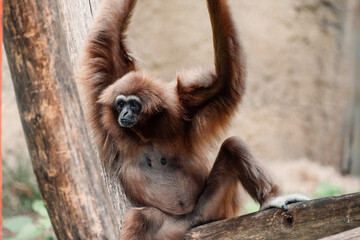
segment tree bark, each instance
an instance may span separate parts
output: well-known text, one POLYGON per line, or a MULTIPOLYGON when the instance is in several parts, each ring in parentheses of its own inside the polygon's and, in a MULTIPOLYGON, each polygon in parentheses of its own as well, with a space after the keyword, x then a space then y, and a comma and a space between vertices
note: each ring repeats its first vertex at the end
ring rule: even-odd
POLYGON ((354 228, 360 227, 360 193, 355 193, 338 197, 332 197, 320 199, 290 205, 288 211, 277 209, 271 209, 231 219, 215 222, 197 227, 193 229, 187 234, 186 239, 208 239, 206 240, 230 239, 234 240, 241 239, 273 239, 271 240, 296 239, 303 240, 316 239, 328 236, 354 228))
POLYGON ((11 72, 19 110, 22 123, 35 174, 48 212, 58 239, 119 239, 119 232, 121 221, 126 205, 125 197, 118 183, 111 180, 104 174, 106 186, 102 177, 102 168, 94 146, 91 142, 86 126, 74 77, 76 62, 79 58, 78 53, 92 21, 92 10, 88 0, 75 1, 27 0, 4 0, 4 42, 11 72))
MULTIPOLYGON (((80 0, 74 1, 62 0, 58 0, 57 3, 60 15, 61 23, 64 29, 64 35, 67 48, 74 71, 76 76, 79 69, 79 65, 85 41, 93 22, 93 17, 101 0, 80 0)), ((102 175, 105 181, 106 188, 110 196, 110 200, 113 206, 116 219, 118 225, 121 229, 123 218, 130 204, 126 197, 122 187, 117 179, 110 178, 108 174, 102 166, 102 175)), ((98 156, 96 144, 92 143, 93 147, 96 151, 96 155, 98 156)), ((80 101, 81 100, 81 93, 80 96, 80 101)))
POLYGON ((319 240, 353 240, 360 239, 360 227, 340 233, 329 237, 326 237, 319 240))

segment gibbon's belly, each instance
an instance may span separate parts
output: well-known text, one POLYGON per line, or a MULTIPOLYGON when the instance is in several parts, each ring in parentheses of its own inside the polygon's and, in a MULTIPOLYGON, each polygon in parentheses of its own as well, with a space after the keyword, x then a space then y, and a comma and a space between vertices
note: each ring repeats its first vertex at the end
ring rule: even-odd
POLYGON ((159 151, 148 149, 138 156, 135 161, 124 161, 122 172, 122 180, 126 194, 132 200, 141 205, 148 206, 152 206, 160 209, 163 211, 173 215, 182 215, 191 212, 194 208, 198 198, 204 186, 207 175, 207 170, 195 161, 191 161, 180 155, 164 154, 159 151))

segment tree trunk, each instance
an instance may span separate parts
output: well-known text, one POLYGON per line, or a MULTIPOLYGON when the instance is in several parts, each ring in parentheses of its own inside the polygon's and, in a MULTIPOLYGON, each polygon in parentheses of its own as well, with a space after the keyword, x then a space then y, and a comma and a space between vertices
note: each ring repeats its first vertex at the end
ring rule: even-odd
POLYGON ((288 212, 281 209, 271 209, 231 219, 215 222, 197 227, 191 230, 185 239, 205 239, 209 240, 228 239, 236 240, 239 239, 265 239, 278 240, 289 239, 306 240, 317 239, 339 233, 353 228, 360 227, 360 193, 356 193, 337 197, 332 197, 314 200, 290 205, 288 212))
MULTIPOLYGON (((60 13, 61 25, 63 26, 65 39, 71 62, 76 76, 79 66, 81 55, 84 45, 85 39, 93 22, 93 17, 101 0, 80 0, 74 1, 58 0, 57 3, 60 13)), ((109 194, 114 209, 117 223, 121 228, 123 218, 127 209, 129 208, 130 204, 125 195, 122 187, 117 179, 111 179, 103 167, 102 170, 102 174, 104 178, 106 187, 109 194)), ((98 157, 96 145, 92 142, 93 147, 96 151, 98 157)))
POLYGON ((121 188, 118 183, 111 180, 104 174, 106 187, 102 175, 102 168, 94 146, 91 142, 86 126, 74 77, 75 66, 79 58, 79 53, 92 20, 93 6, 97 6, 97 0, 64 1, 36 0, 4 0, 4 42, 15 91, 21 119, 36 178, 58 239, 119 239, 119 230, 121 226, 121 222, 127 203, 121 188))

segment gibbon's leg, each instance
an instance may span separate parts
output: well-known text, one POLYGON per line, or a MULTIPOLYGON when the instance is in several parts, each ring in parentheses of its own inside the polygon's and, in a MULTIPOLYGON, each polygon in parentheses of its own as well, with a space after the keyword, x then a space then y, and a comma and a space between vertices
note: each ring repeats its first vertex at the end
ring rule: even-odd
POLYGON ((168 215, 160 210, 156 208, 150 207, 143 207, 139 208, 132 208, 127 212, 121 233, 121 239, 124 240, 180 240, 184 239, 184 236, 190 226, 185 216, 172 216, 168 215))
POLYGON ((272 182, 271 178, 267 175, 254 158, 246 145, 241 139, 233 137, 226 140, 222 145, 209 176, 203 192, 198 201, 193 213, 191 226, 193 226, 230 217, 236 213, 238 206, 234 200, 236 193, 236 187, 239 180, 245 189, 251 196, 255 200, 260 203, 262 209, 273 207, 280 207, 286 209, 286 204, 294 202, 304 201, 308 199, 300 195, 291 195, 278 197, 279 193, 278 186, 272 182))

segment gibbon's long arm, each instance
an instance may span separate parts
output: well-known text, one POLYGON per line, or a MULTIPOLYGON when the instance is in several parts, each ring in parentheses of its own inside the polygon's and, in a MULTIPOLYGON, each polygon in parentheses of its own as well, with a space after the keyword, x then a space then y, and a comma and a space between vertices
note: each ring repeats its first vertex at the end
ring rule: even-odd
POLYGON ((136 66, 134 60, 129 54, 128 50, 125 44, 125 35, 133 9, 136 3, 136 0, 102 0, 95 18, 92 30, 87 40, 86 53, 84 64, 89 71, 87 76, 86 83, 97 89, 97 91, 101 91, 109 85, 130 71, 135 70, 136 66))
POLYGON ((125 34, 136 0, 102 0, 96 15, 93 26, 86 43, 85 54, 82 63, 82 70, 80 79, 83 89, 86 94, 87 114, 89 122, 97 137, 97 141, 100 147, 100 155, 102 151, 110 157, 115 157, 117 151, 115 147, 107 146, 107 144, 114 144, 108 139, 110 135, 103 130, 103 126, 101 125, 102 107, 98 101, 102 91, 115 81, 131 71, 136 70, 135 61, 130 55, 125 44, 125 34), (108 149, 115 149, 113 152, 108 149))
POLYGON ((212 28, 215 59, 215 73, 208 71, 193 73, 195 72, 186 72, 178 76, 178 82, 177 91, 185 109, 188 109, 189 119, 191 119, 192 125, 191 131, 194 132, 193 136, 201 136, 205 135, 211 137, 224 127, 229 121, 242 97, 245 87, 245 69, 241 46, 237 34, 226 0, 208 0, 207 2, 212 28))
POLYGON ((239 41, 234 23, 226 0, 207 0, 213 34, 213 40, 215 59, 216 78, 213 87, 218 91, 213 93, 213 94, 228 98, 229 101, 234 100, 235 105, 240 100, 238 95, 242 95, 245 87, 244 82, 245 73, 244 61, 242 58, 241 46, 239 41), (236 96, 225 96, 219 92, 224 90, 234 91, 236 96))

